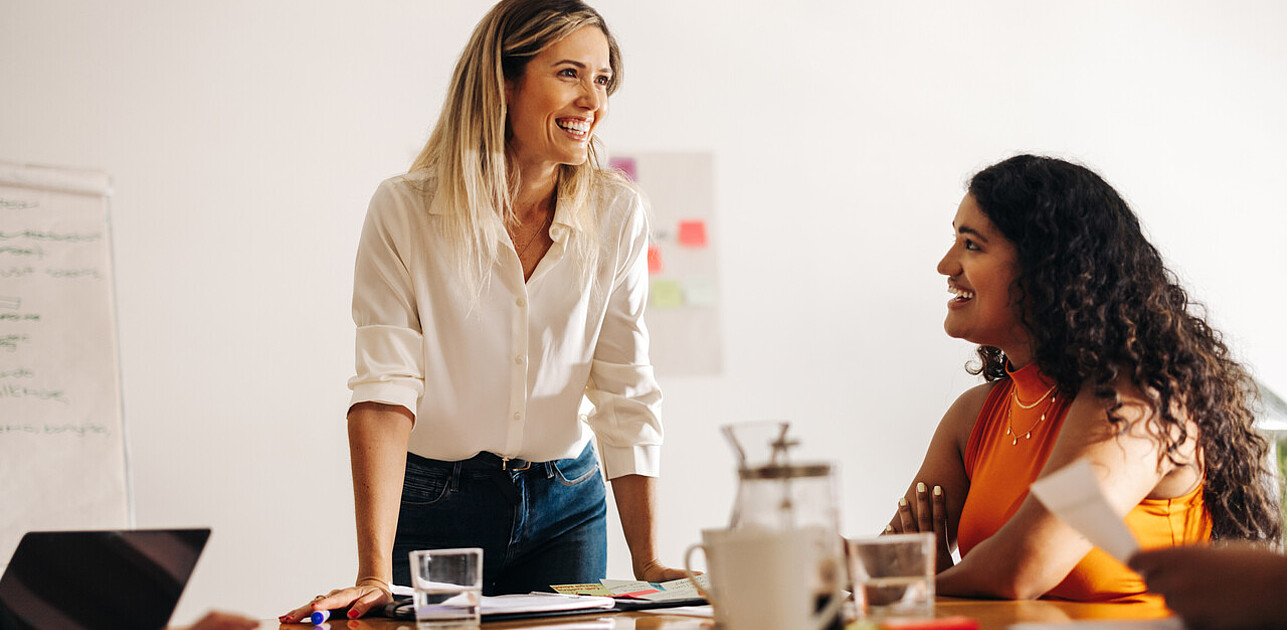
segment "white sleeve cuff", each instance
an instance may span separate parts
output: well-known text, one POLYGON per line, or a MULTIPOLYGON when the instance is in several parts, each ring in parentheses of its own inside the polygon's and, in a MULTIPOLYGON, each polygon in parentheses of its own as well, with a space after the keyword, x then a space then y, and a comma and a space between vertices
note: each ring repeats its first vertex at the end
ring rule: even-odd
POLYGON ((376 402, 404 406, 415 415, 417 411, 417 403, 424 391, 423 374, 423 337, 418 331, 398 326, 371 325, 358 327, 356 334, 356 374, 349 381, 349 386, 353 391, 350 405, 362 402, 376 402))
POLYGON ((354 405, 365 402, 375 402, 384 404, 402 406, 412 413, 413 417, 417 416, 419 394, 405 382, 388 381, 351 385, 353 392, 350 402, 350 408, 354 405))
POLYGON ((658 477, 660 473, 660 461, 661 449, 660 445, 639 445, 623 447, 606 446, 600 441, 599 445, 600 455, 604 468, 605 478, 609 480, 626 475, 635 474, 651 477, 658 477))

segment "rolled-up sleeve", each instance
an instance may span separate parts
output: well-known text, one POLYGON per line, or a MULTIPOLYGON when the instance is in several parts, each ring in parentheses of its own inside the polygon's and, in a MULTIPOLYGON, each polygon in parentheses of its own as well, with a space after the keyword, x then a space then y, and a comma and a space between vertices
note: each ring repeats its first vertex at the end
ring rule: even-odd
POLYGON ((621 233, 616 256, 618 263, 602 327, 592 360, 589 385, 586 394, 595 409, 587 420, 598 439, 606 477, 610 479, 630 474, 658 477, 660 470, 660 449, 663 437, 660 409, 662 396, 649 357, 649 335, 643 318, 648 296, 648 270, 647 265, 648 225, 641 198, 635 194, 621 233))
POLYGON ((405 199, 386 181, 378 188, 371 201, 361 235, 355 264, 352 314, 356 328, 355 356, 356 370, 348 385, 353 392, 350 403, 375 402, 403 406, 415 415, 424 387, 423 338, 407 256, 411 250, 410 239, 413 232, 405 199))

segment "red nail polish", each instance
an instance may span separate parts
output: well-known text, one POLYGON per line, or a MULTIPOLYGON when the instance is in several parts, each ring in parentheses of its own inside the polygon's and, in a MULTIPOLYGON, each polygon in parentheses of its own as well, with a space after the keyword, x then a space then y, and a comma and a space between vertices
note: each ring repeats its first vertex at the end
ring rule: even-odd
POLYGON ((347 614, 347 615, 350 619, 354 619, 358 617, 358 611, 351 609, 350 609, 347 614))

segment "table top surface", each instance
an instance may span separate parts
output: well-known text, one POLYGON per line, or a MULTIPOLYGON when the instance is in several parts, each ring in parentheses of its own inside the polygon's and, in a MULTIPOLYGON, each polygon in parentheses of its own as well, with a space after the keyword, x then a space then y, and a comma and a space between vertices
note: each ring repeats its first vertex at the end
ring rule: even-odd
MULTIPOLYGON (((978 620, 980 630, 1001 630, 1015 623, 1060 623, 1078 620, 1105 619, 1155 619, 1172 614, 1159 603, 1117 604, 1061 602, 1044 600, 1028 601, 973 600, 941 597, 937 600, 935 613, 937 617, 964 616, 978 620)), ((638 612, 584 615, 486 623, 482 625, 483 630, 556 630, 694 630, 713 627, 712 619, 661 612, 638 612)), ((415 630, 415 622, 382 618, 371 618, 347 621, 341 620, 329 624, 332 629, 363 630, 415 630)), ((296 624, 279 624, 275 621, 261 623, 259 630, 297 630, 311 626, 296 624)))

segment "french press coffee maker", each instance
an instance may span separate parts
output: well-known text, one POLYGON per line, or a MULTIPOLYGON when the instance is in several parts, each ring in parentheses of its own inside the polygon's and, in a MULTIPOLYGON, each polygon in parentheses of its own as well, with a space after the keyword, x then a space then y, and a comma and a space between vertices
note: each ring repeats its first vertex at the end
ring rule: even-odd
POLYGON ((761 421, 726 425, 721 428, 737 456, 739 484, 729 528, 798 529, 819 528, 838 537, 838 519, 836 486, 832 464, 826 462, 798 463, 791 461, 790 449, 799 445, 798 441, 789 436, 790 423, 785 421, 761 421))

